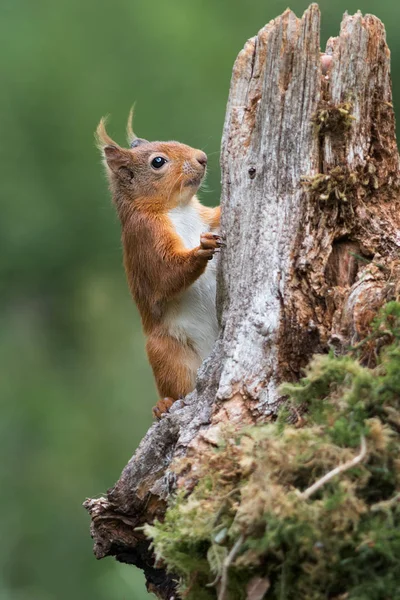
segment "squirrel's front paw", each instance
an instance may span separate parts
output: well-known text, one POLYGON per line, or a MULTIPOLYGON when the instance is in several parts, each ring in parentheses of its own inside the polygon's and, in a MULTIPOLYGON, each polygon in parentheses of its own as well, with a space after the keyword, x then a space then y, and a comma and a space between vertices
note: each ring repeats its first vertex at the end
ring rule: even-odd
POLYGON ((200 235, 200 244, 203 249, 216 249, 222 247, 223 243, 222 239, 220 235, 209 232, 205 232, 200 235))
POLYGON ((168 412, 172 405, 175 401, 174 399, 170 397, 165 397, 167 398, 161 398, 153 408, 152 410, 153 414, 153 416, 159 420, 160 420, 163 414, 167 412, 168 412))
POLYGON ((223 242, 220 236, 216 234, 209 232, 205 232, 200 235, 200 247, 198 252, 200 256, 210 259, 212 259, 215 252, 223 246, 223 242))

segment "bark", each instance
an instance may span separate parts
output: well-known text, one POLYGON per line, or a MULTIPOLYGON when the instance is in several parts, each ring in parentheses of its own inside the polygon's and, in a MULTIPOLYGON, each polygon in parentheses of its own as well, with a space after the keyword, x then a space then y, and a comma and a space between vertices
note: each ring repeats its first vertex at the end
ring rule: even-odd
MULTIPOLYGON (((382 23, 375 16, 344 15, 339 37, 329 40, 325 54, 321 55, 319 44, 320 17, 317 5, 311 5, 300 20, 289 10, 265 26, 256 37, 249 40, 235 61, 222 140, 222 230, 227 242, 219 264, 218 307, 221 329, 212 354, 201 367, 195 391, 174 405, 169 414, 150 428, 132 459, 105 498, 85 501, 92 518, 91 530, 97 559, 110 555, 144 569, 150 589, 161 599, 175 598, 173 577, 156 564, 147 540, 138 527, 163 516, 169 495, 178 486, 195 486, 196 461, 200 461, 203 448, 217 440, 220 427, 227 422, 239 426, 272 418, 281 402, 279 383, 297 380, 312 354, 334 350, 339 353, 366 338, 378 307, 397 294, 400 210, 398 195, 399 165, 391 91, 390 56, 382 23), (177 481, 169 468, 172 461, 181 456, 192 456, 192 469, 177 481)), ((375 359, 366 344, 365 362, 375 359)))

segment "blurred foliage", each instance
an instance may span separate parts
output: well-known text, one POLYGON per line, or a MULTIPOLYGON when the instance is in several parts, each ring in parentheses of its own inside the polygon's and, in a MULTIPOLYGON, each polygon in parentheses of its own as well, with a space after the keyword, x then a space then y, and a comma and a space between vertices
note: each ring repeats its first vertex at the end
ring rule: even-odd
MULTIPOLYGON (((286 8, 287 0, 230 0, 172 1, 116 0, 110 3, 92 0, 3 0, 0 6, 1 71, 0 118, 1 144, 0 294, 1 468, 1 503, 0 600, 147 599, 141 573, 111 560, 97 563, 92 556, 88 517, 80 506, 85 497, 103 493, 111 486, 149 425, 156 392, 144 354, 140 324, 126 287, 122 266, 118 223, 111 205, 92 134, 101 115, 111 113, 110 131, 121 143, 129 106, 137 100, 136 133, 150 139, 176 139, 204 149, 210 156, 209 194, 202 194, 205 202, 217 204, 219 195, 218 152, 232 65, 245 40, 286 8)), ((322 1, 323 36, 336 35, 343 10, 373 12, 385 22, 392 52, 395 100, 400 83, 400 42, 396 31, 400 6, 390 1, 322 1)), ((293 0, 291 7, 300 15, 308 2, 293 0)))

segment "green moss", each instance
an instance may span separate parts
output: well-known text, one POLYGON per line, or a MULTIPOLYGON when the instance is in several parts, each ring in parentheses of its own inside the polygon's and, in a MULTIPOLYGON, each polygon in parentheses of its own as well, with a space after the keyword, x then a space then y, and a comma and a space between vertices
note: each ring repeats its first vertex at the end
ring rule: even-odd
POLYGON ((334 135, 338 135, 348 131, 351 127, 355 118, 351 113, 353 108, 351 102, 346 102, 336 105, 332 103, 323 101, 320 105, 319 108, 313 116, 312 121, 315 125, 319 134, 324 135, 329 132, 334 135))
POLYGON ((323 202, 332 201, 340 202, 345 204, 350 203, 358 197, 363 198, 372 193, 375 193, 381 186, 377 173, 376 167, 372 162, 368 162, 365 166, 356 168, 356 170, 350 171, 347 167, 339 166, 334 167, 327 173, 318 173, 311 176, 305 175, 301 177, 301 182, 318 200, 323 202))
POLYGON ((301 181, 310 191, 314 193, 319 200, 324 201, 333 200, 340 201, 344 203, 350 202, 354 198, 356 193, 362 186, 359 173, 349 171, 346 167, 338 166, 330 170, 329 174, 319 173, 313 176, 303 176, 301 181))
MULTIPOLYGON (((191 494, 180 491, 170 503, 163 522, 146 528, 157 556, 179 578, 182 597, 191 600, 214 600, 219 597, 222 575, 227 575, 227 600, 246 600, 246 586, 256 576, 269 581, 269 588, 264 598, 280 600, 388 600, 400 597, 400 305, 394 302, 387 304, 373 326, 371 337, 381 349, 377 366, 373 370, 362 366, 357 359, 358 349, 351 350, 347 356, 315 356, 300 383, 282 385, 282 391, 289 399, 285 410, 296 414, 308 407, 296 425, 289 425, 282 411, 277 423, 244 428, 239 433, 227 428, 219 449, 205 451, 197 471, 198 481, 191 494), (311 494, 310 487, 335 468, 357 458, 359 462, 330 478, 311 494), (236 543, 237 551, 231 555, 236 543)), ((175 466, 182 474, 190 461, 185 460, 175 466)))

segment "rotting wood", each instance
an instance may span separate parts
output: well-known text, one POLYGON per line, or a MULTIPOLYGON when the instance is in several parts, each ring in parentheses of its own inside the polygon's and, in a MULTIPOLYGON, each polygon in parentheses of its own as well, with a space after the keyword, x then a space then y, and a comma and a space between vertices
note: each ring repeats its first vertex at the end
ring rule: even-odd
MULTIPOLYGON (((195 392, 175 404, 168 415, 150 428, 135 454, 106 498, 88 500, 85 504, 92 518, 91 528, 97 559, 110 555, 144 569, 149 587, 161 600, 176 598, 173 579, 155 560, 139 527, 163 516, 168 496, 178 485, 190 490, 196 480, 196 462, 201 460, 202 449, 218 440, 220 427, 226 422, 240 426, 261 421, 275 414, 280 403, 279 384, 285 380, 296 380, 312 354, 334 348, 337 353, 367 337, 371 320, 382 303, 397 295, 400 211, 399 200, 399 158, 396 142, 390 78, 390 56, 382 23, 375 16, 344 15, 339 37, 330 39, 321 58, 319 44, 320 15, 317 5, 311 5, 300 20, 289 10, 265 26, 241 51, 234 66, 222 143, 222 228, 227 242, 219 266, 218 306, 221 331, 212 353, 200 369, 195 392), (172 460, 184 456, 191 456, 192 468, 177 480, 169 469, 172 460)), ((372 360, 366 343, 364 360, 372 360)))

